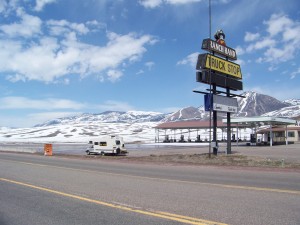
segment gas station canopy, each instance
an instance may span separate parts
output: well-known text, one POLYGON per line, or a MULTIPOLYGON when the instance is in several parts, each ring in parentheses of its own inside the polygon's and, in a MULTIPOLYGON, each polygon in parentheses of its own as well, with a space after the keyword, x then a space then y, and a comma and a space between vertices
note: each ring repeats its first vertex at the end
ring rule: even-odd
MULTIPOLYGON (((252 127, 258 125, 258 126, 269 125, 275 126, 278 125, 291 125, 296 124, 297 121, 292 119, 276 117, 242 117, 238 118, 231 118, 231 124, 234 124, 247 126, 252 127)), ((223 123, 227 123, 227 120, 225 119, 222 120, 223 123)))

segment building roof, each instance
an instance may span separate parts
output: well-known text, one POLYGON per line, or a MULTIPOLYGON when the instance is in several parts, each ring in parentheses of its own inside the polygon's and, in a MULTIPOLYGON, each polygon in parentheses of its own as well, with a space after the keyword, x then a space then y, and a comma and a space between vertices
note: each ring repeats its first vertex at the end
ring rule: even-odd
MULTIPOLYGON (((156 126, 155 128, 158 129, 205 129, 210 127, 210 123, 209 121, 191 120, 189 121, 182 121, 170 122, 162 123, 156 126)), ((224 128, 228 126, 221 121, 217 121, 217 127, 221 128, 224 127, 224 128)), ((212 122, 211 125, 212 126, 213 126, 212 122)))
MULTIPOLYGON (((232 127, 253 127, 256 125, 260 126, 265 125, 270 125, 274 126, 281 125, 295 125, 297 121, 295 120, 290 119, 286 118, 270 117, 243 117, 241 118, 231 118, 231 123, 232 127)), ((208 121, 194 120, 191 120, 187 121, 183 121, 169 122, 161 123, 154 128, 159 129, 206 129, 210 128, 210 122, 208 121)), ((217 121, 217 127, 220 128, 226 128, 227 126, 227 119, 223 119, 222 121, 217 121)), ((213 124, 211 121, 211 126, 212 128, 213 124)))
MULTIPOLYGON (((285 133, 286 129, 288 131, 300 131, 300 127, 298 126, 288 126, 287 128, 285 127, 272 127, 272 132, 280 132, 284 131, 285 133)), ((259 134, 267 133, 271 131, 271 129, 269 128, 264 128, 266 129, 262 129, 256 132, 259 134)))

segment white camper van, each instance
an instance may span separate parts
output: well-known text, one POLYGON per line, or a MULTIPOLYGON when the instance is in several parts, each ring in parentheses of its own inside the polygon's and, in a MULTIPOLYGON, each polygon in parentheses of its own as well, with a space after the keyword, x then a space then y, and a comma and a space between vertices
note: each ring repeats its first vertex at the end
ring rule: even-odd
POLYGON ((88 155, 93 154, 99 154, 103 155, 108 154, 113 154, 117 155, 120 154, 126 154, 127 152, 127 150, 125 148, 124 142, 122 137, 114 136, 106 136, 93 140, 94 141, 89 141, 89 146, 86 150, 86 152, 88 155))

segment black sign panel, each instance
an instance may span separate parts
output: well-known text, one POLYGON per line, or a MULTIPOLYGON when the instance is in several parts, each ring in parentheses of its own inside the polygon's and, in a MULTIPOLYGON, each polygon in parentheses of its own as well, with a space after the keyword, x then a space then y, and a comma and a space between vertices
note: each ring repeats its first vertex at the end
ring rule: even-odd
POLYGON ((211 76, 210 77, 209 71, 203 70, 202 72, 198 71, 196 73, 196 81, 208 84, 214 84, 220 87, 227 88, 237 91, 238 90, 243 90, 243 84, 241 81, 227 77, 223 75, 213 72, 211 72, 211 76))
POLYGON ((236 60, 237 58, 236 52, 235 50, 231 48, 220 44, 215 41, 214 41, 210 39, 204 39, 202 43, 202 49, 206 50, 210 52, 213 52, 219 55, 232 60, 236 60))

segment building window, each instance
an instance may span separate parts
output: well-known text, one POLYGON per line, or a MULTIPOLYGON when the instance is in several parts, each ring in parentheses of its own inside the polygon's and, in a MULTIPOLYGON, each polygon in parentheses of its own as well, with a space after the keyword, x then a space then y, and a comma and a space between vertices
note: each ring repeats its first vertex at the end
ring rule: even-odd
POLYGON ((293 131, 289 131, 288 133, 288 137, 295 137, 295 132, 293 131))
POLYGON ((285 137, 285 132, 281 131, 279 132, 275 132, 274 135, 276 137, 285 137))

